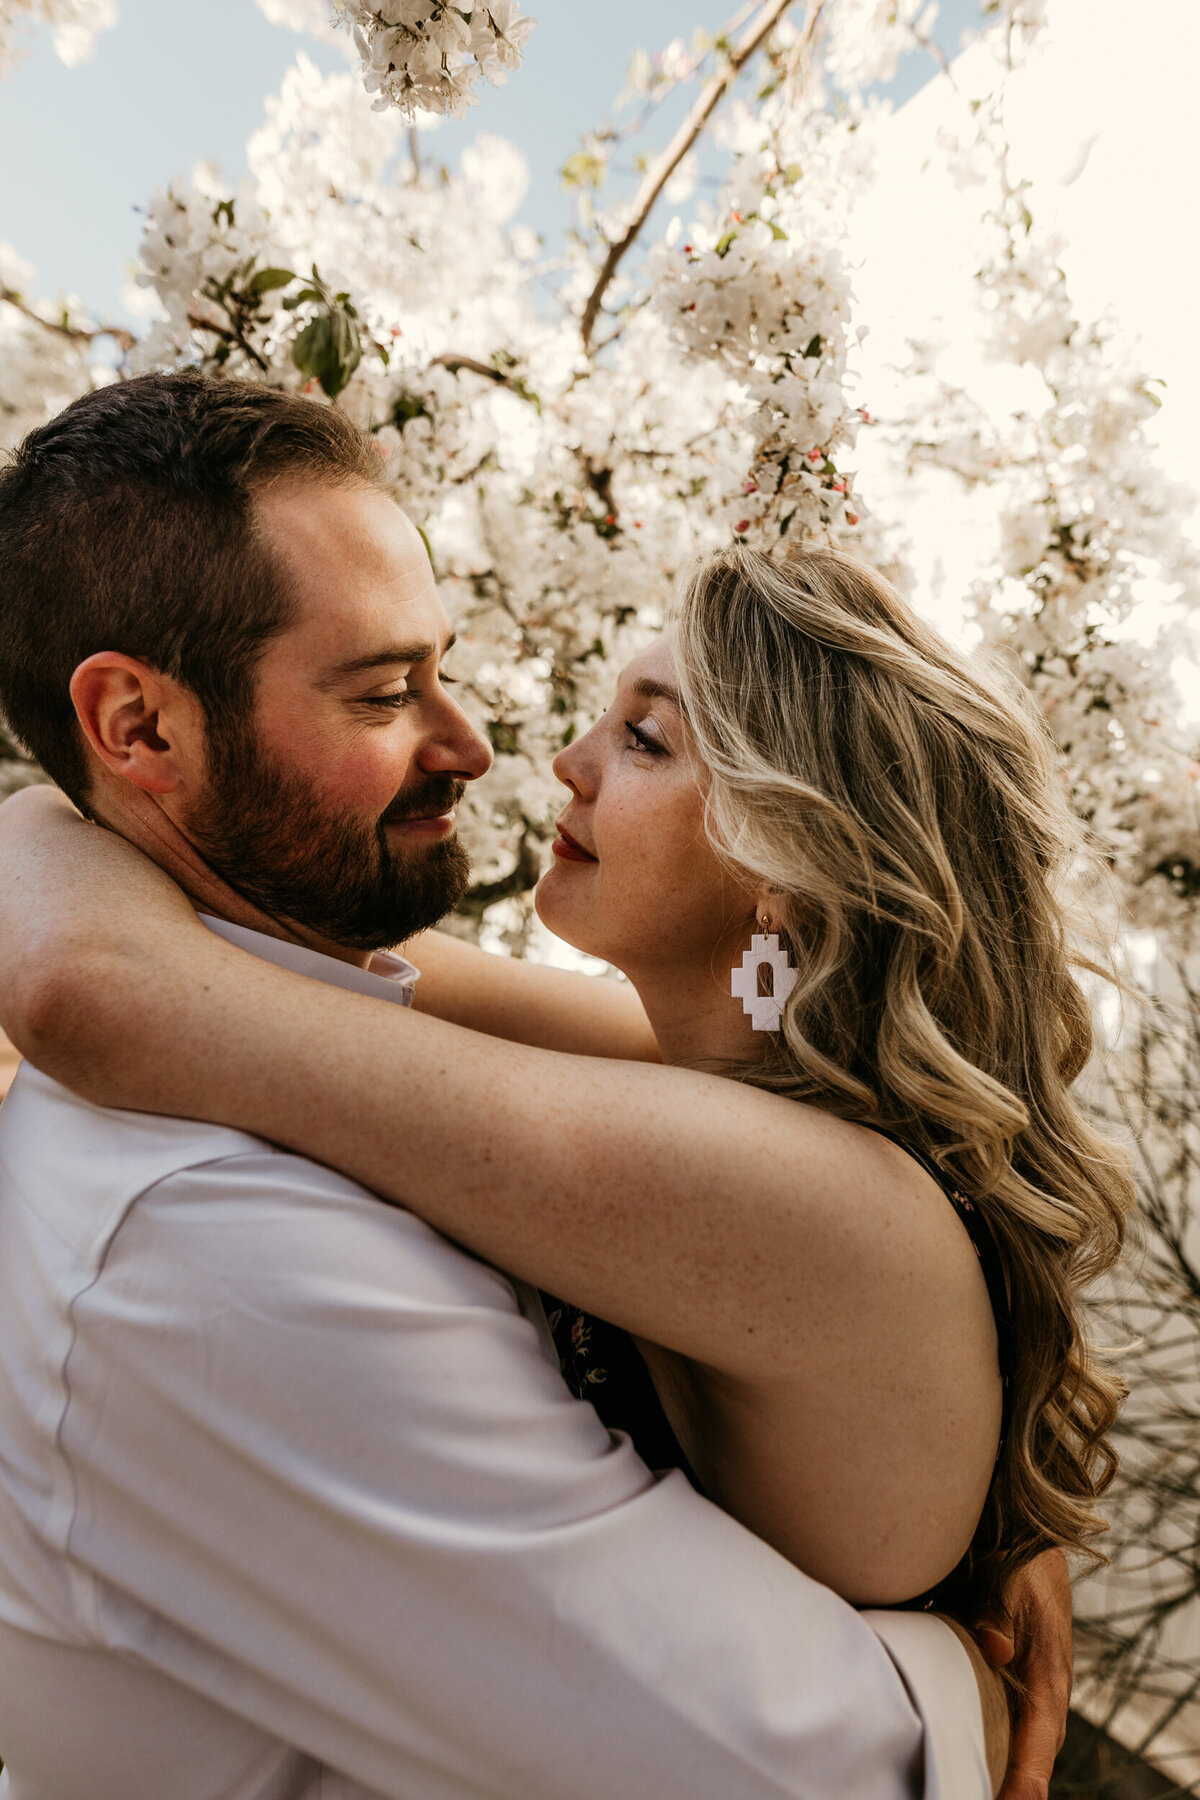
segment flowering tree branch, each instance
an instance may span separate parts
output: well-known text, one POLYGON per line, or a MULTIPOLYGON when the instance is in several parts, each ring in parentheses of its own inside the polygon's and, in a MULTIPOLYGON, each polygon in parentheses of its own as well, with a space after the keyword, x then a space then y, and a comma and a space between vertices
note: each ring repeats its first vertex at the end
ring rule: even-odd
POLYGON ((73 325, 63 320, 48 319, 27 304, 17 291, 0 284, 0 301, 11 306, 29 320, 46 330, 72 342, 87 343, 102 337, 111 337, 126 354, 133 349, 137 341, 133 333, 123 326, 103 325, 91 327, 73 325))
MULTIPOLYGON (((582 315, 581 332, 584 349, 591 354, 595 328, 605 294, 623 260, 637 238, 668 180, 699 138, 714 110, 769 34, 793 4, 793 0, 766 0, 719 72, 705 86, 668 146, 647 172, 633 200, 630 219, 622 235, 611 244, 582 315)), ((803 34, 804 42, 811 43, 825 0, 811 0, 803 34)))
POLYGON ((464 370, 474 373, 498 385, 506 385, 509 381, 508 372, 469 356, 450 353, 446 353, 435 357, 431 361, 430 367, 443 367, 451 373, 457 373, 464 370))

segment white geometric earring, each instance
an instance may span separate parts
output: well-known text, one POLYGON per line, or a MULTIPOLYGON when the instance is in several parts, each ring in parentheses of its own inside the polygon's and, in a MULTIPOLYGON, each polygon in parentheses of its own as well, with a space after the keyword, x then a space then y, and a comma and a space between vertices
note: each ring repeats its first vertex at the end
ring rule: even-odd
MULTIPOLYGON (((777 933, 761 934, 752 934, 751 949, 743 954, 740 965, 731 971, 731 995, 741 999, 744 1013, 750 1015, 753 1030, 778 1032, 781 1025, 783 1006, 796 984, 797 972, 781 947, 777 933), (773 992, 769 995, 760 994, 758 970, 763 966, 769 966, 773 973, 773 992)), ((768 922, 765 918, 759 921, 764 927, 768 922)))

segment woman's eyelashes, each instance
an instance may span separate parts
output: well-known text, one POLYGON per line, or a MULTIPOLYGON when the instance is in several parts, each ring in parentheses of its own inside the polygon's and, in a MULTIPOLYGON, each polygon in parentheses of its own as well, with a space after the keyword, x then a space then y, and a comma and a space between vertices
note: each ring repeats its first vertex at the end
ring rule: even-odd
POLYGON ((629 720, 624 720, 624 727, 634 741, 632 747, 652 755, 660 756, 667 753, 666 745, 657 740, 643 728, 629 720))

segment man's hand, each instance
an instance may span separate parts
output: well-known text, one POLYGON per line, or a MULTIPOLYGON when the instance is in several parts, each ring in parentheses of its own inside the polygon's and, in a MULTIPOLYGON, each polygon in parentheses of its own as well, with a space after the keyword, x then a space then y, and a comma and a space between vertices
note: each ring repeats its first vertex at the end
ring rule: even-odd
POLYGON ((1072 1681, 1073 1653, 1070 1578, 1064 1553, 1056 1549, 1045 1552, 1017 1572, 1004 1595, 1010 1622, 982 1619, 975 1622, 974 1636, 992 1668, 1008 1667, 1026 1688, 1014 1721, 1008 1769, 998 1800, 1047 1800, 1054 1761, 1064 1741, 1072 1681))

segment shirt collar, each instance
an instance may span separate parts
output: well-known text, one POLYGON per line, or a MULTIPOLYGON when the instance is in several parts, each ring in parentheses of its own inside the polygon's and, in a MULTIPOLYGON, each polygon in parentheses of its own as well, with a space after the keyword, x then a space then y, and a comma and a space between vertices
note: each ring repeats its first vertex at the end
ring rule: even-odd
POLYGON ((406 1006, 412 1005, 413 990, 420 973, 410 962, 389 952, 376 951, 366 969, 301 945, 237 925, 212 915, 199 913, 200 920, 219 937, 263 960, 304 976, 344 989, 406 1006))

